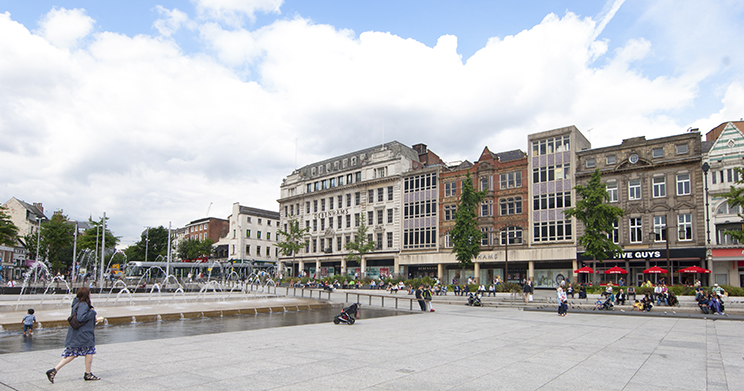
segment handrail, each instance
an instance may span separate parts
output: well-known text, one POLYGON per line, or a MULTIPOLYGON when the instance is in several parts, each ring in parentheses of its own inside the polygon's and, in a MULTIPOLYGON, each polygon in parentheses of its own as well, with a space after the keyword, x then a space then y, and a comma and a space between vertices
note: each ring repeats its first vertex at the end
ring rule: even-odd
MULTIPOLYGON (((392 297, 387 295, 363 293, 359 292, 343 292, 345 295, 345 302, 351 302, 348 295, 356 295, 356 302, 360 302, 360 298, 364 296, 368 297, 368 305, 372 305, 372 298, 380 298, 380 306, 384 308, 385 306, 385 298, 394 299, 394 308, 399 309, 399 300, 409 300, 409 309, 413 311, 413 301, 419 300, 418 299, 406 297, 392 297)), ((313 292, 318 292, 318 299, 321 299, 323 293, 327 293, 328 300, 331 300, 331 292, 324 289, 297 287, 292 287, 288 286, 286 289, 286 295, 290 295, 290 289, 292 289, 293 296, 297 296, 297 290, 300 289, 300 297, 305 297, 305 291, 308 291, 308 298, 313 298, 313 292)))

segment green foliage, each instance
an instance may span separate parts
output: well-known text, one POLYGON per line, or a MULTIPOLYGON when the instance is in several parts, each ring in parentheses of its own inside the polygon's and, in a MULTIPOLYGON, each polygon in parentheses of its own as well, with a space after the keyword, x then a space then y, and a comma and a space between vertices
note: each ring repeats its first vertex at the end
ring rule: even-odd
POLYGON ((453 245, 453 253, 455 253, 459 264, 463 269, 473 265, 473 259, 477 257, 480 252, 480 246, 482 234, 477 222, 477 207, 485 196, 485 192, 475 192, 472 181, 469 171, 462 183, 462 191, 455 215, 455 226, 450 232, 453 245))
POLYGON ((212 246, 214 242, 212 239, 207 239, 200 241, 196 239, 190 238, 179 243, 177 251, 178 256, 182 259, 193 259, 211 255, 212 251, 212 246))
POLYGON ((71 258, 63 256, 65 250, 73 246, 75 225, 70 223, 65 215, 59 211, 54 213, 51 220, 42 224, 41 231, 41 247, 45 247, 45 253, 53 271, 58 271, 62 269, 66 269, 70 266, 71 258))
MULTIPOLYGON (((739 206, 744 207, 744 187, 737 187, 733 185, 730 188, 729 192, 723 194, 723 197, 726 198, 730 207, 734 207, 739 206)), ((740 230, 732 231, 727 230, 723 231, 724 235, 729 235, 740 242, 744 243, 744 231, 740 230)), ((738 172, 740 179, 735 182, 736 185, 740 185, 744 184, 744 169, 738 167, 734 169, 738 172)), ((740 213, 737 215, 744 221, 744 216, 740 213)))
MULTIPOLYGON (((83 235, 78 237, 78 249, 87 249, 96 251, 100 251, 100 247, 103 239, 102 226, 102 219, 99 221, 94 221, 89 219, 90 228, 85 231, 83 235)), ((105 234, 105 245, 107 249, 114 249, 119 242, 119 237, 115 237, 108 228, 108 223, 105 234)), ((108 221, 108 217, 105 219, 108 221)))
POLYGON ((357 261, 361 262, 365 254, 373 251, 375 247, 375 242, 370 240, 369 239, 367 233, 368 227, 362 214, 358 222, 358 227, 353 240, 345 245, 345 248, 350 251, 346 258, 352 261, 357 261))
POLYGON ((133 245, 128 247, 125 251, 127 258, 131 261, 137 261, 142 260, 149 261, 153 261, 159 256, 166 257, 168 249, 168 229, 163 226, 150 228, 142 232, 140 240, 133 245), (146 254, 147 259, 144 258, 146 254), (147 252, 145 250, 147 246, 147 252))
POLYGON ((574 186, 577 193, 581 198, 577 202, 575 207, 566 210, 562 213, 568 218, 574 217, 584 224, 584 233, 578 240, 578 244, 585 248, 585 254, 601 261, 608 258, 611 254, 622 250, 621 247, 612 242, 610 235, 613 229, 612 224, 624 215, 624 210, 618 207, 607 204, 608 196, 605 184, 601 182, 601 176, 598 168, 592 175, 586 187, 580 185, 574 186))
POLYGON ((7 208, 0 206, 0 245, 4 245, 12 247, 16 247, 16 242, 18 238, 18 228, 14 224, 10 218, 6 213, 7 208))
POLYGON ((279 237, 277 244, 281 250, 281 253, 285 256, 294 256, 301 251, 301 249, 305 248, 309 242, 309 227, 304 228, 300 228, 300 222, 294 217, 288 221, 288 231, 279 230, 277 234, 279 237))

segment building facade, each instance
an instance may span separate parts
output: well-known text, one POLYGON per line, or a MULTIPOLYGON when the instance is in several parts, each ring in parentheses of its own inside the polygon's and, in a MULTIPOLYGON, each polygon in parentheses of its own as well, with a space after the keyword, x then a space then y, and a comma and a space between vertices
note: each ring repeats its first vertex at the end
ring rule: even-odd
POLYGON ((572 271, 577 269, 576 254, 576 218, 566 218, 563 214, 564 210, 574 206, 576 198, 574 187, 576 183, 573 173, 577 166, 576 160, 577 152, 591 148, 591 144, 574 125, 528 135, 529 147, 529 225, 531 229, 529 239, 530 252, 527 260, 527 275, 537 287, 555 287, 564 279, 576 281, 572 271))
POLYGON ((280 190, 280 200, 281 225, 284 230, 292 219, 298 221, 301 227, 309 229, 309 244, 294 257, 279 257, 284 263, 292 264, 290 275, 296 275, 300 272, 319 277, 337 274, 347 274, 374 277, 387 274, 394 275, 398 267, 398 255, 402 246, 402 230, 401 226, 403 175, 415 168, 423 166, 417 151, 394 140, 388 143, 317 162, 296 170, 283 180, 280 190), (352 241, 360 224, 367 224, 367 237, 376 243, 375 250, 364 257, 362 261, 346 261, 349 252, 344 246, 352 241))
POLYGON ((708 171, 704 173, 703 179, 706 185, 706 241, 710 250, 709 262, 707 268, 712 271, 710 283, 727 284, 737 286, 744 286, 744 246, 724 231, 742 231, 742 220, 739 214, 744 213, 741 207, 730 207, 724 195, 733 186, 740 186, 735 183, 743 179, 735 169, 742 168, 744 161, 744 121, 733 121, 721 124, 707 133, 705 143, 708 148, 704 151, 703 162, 708 164, 708 171))
POLYGON ((222 238, 228 235, 230 225, 228 220, 211 217, 193 220, 184 227, 183 239, 186 240, 192 239, 193 240, 202 241, 209 239, 216 243, 222 238))
MULTIPOLYGON (((597 265, 597 272, 604 278, 603 271, 617 265, 628 271, 627 283, 638 284, 653 277, 643 274, 643 270, 656 266, 666 269, 670 274, 659 276, 665 278, 666 283, 692 282, 694 276, 677 273, 679 269, 691 266, 706 267, 704 196, 704 184, 701 165, 702 161, 702 148, 700 135, 697 131, 673 136, 649 140, 643 136, 625 140, 619 145, 576 152, 577 160, 576 178, 578 184, 586 185, 594 170, 599 169, 608 192, 609 202, 623 209, 626 215, 618 220, 611 237, 623 250, 597 265)), ((580 254, 581 266, 591 266, 591 259, 580 254)), ((583 227, 579 226, 576 233, 578 237, 583 234, 583 227)))
MULTIPOLYGON (((244 206, 236 202, 233 206, 231 215, 227 217, 228 228, 225 236, 221 237, 214 245, 217 260, 239 263, 252 262, 259 266, 265 266, 276 265, 279 253, 278 247, 276 246, 280 217, 278 212, 244 206)), ((215 224, 216 230, 221 230, 222 224, 215 224)))
POLYGON ((35 249, 27 249, 23 240, 23 236, 37 233, 40 225, 48 220, 44 214, 42 203, 36 203, 30 204, 13 197, 2 205, 7 208, 6 213, 17 228, 19 239, 17 244, 12 251, 4 250, 0 267, 3 277, 7 279, 20 279, 27 266, 31 263, 35 262, 35 249))

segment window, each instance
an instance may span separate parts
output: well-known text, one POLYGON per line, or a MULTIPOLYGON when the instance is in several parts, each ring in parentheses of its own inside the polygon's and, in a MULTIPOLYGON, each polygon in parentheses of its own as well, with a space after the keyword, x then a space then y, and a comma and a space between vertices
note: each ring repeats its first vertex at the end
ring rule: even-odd
POLYGON ((488 180, 491 179, 487 176, 481 176, 480 179, 480 191, 488 191, 490 186, 489 185, 490 181, 488 180))
POLYGON ((337 251, 342 251, 343 247, 342 246, 342 238, 343 237, 339 236, 336 238, 337 244, 337 251))
POLYGON ((628 185, 629 187, 629 200, 640 200, 641 198, 641 180, 639 179, 633 179, 635 180, 630 180, 628 185))
POLYGON ((691 214, 678 214, 679 241, 689 241, 693 239, 692 225, 692 221, 691 214))
POLYGON ((481 211, 480 216, 483 217, 490 216, 489 209, 490 204, 487 202, 483 202, 481 205, 481 211))
POLYGON ((269 257, 270 257, 270 246, 267 246, 266 249, 266 256, 269 257))
POLYGON ((349 193, 350 194, 346 194, 346 206, 349 207, 351 206, 351 194, 349 193))
POLYGON ((444 220, 446 221, 455 219, 456 207, 456 205, 447 205, 445 206, 444 207, 444 220))
POLYGON ((677 174, 676 179, 677 177, 677 195, 687 195, 691 194, 690 173, 684 174, 677 174))
POLYGON ((356 172, 355 175, 355 182, 361 182, 362 179, 361 172, 356 172))
POLYGON ((325 231, 325 218, 321 218, 323 219, 320 219, 321 226, 320 229, 321 231, 325 231))
POLYGON ((343 186, 344 184, 344 176, 339 176, 337 179, 338 186, 343 186))
POLYGON ((267 232, 267 240, 271 240, 271 232, 267 232))
POLYGON ((334 197, 329 197, 329 209, 332 210, 334 209, 334 197))
POLYGON ((511 198, 505 198, 500 201, 499 204, 502 216, 506 215, 517 214, 522 213, 522 197, 517 197, 511 198))
POLYGON ((500 243, 502 246, 505 245, 508 237, 509 245, 520 244, 522 243, 522 229, 519 227, 508 227, 500 231, 500 243))
POLYGON ((381 178, 386 176, 387 167, 383 167, 381 168, 377 168, 375 172, 376 172, 376 178, 381 178))
POLYGON ((616 155, 607 155, 606 158, 606 164, 608 165, 612 165, 616 163, 616 155))
POLYGON ((655 237, 655 242, 665 242, 667 239, 667 232, 666 226, 667 228, 666 216, 654 216, 654 228, 653 226, 655 237))
POLYGON ((360 196, 361 198, 360 192, 356 192, 355 195, 355 205, 360 205, 360 196))
POLYGON ((346 216, 346 228, 350 228, 351 226, 351 216, 352 215, 348 214, 346 216))
POLYGON ((346 177, 346 183, 349 184, 353 183, 353 175, 351 174, 347 174, 346 177))
POLYGON ((389 224, 393 223, 393 209, 387 209, 387 223, 389 224))
POLYGON ((629 222, 630 230, 630 243, 640 243, 643 241, 642 232, 642 218, 630 218, 630 224, 629 222))
POLYGON ((374 191, 375 190, 372 189, 368 190, 368 203, 370 203, 370 204, 374 202, 374 191))
MULTIPOLYGON (((246 255, 251 255, 250 245, 246 245, 246 255)), ((260 249, 260 246, 259 247, 260 249)))
POLYGON ((313 202, 313 212, 318 212, 318 202, 319 201, 315 200, 313 202))
POLYGON ((387 248, 392 248, 393 246, 393 234, 392 232, 388 232, 386 233, 387 241, 387 248))
POLYGON ((655 158, 660 158, 664 156, 663 149, 664 148, 654 148, 652 151, 652 157, 655 158))
POLYGON ((325 199, 321 199, 320 202, 321 200, 321 211, 325 211, 326 205, 325 199))
POLYGON ((261 254, 261 246, 256 246, 257 251, 256 253, 259 257, 261 254))
POLYGON ((595 159, 593 158, 589 158, 587 159, 586 160, 586 166, 587 168, 591 168, 595 167, 596 163, 595 159))
POLYGON ((538 223, 534 223, 533 228, 533 237, 535 241, 557 241, 570 240, 572 237, 572 226, 570 220, 566 221, 562 221, 553 221, 538 223))
POLYGON ((445 183, 445 192, 444 196, 447 197, 454 196, 456 195, 457 183, 458 182, 455 181, 451 182, 445 183))
POLYGON ((676 145, 676 150, 677 154, 687 154, 688 152, 688 145, 686 144, 682 144, 680 145, 676 145))
POLYGON ((342 216, 337 216, 337 229, 342 229, 342 220, 343 222, 342 216))
POLYGON ((378 194, 377 201, 379 202, 383 202, 384 200, 384 188, 378 188, 377 191, 377 196, 378 194))
POLYGON ((617 220, 612 223, 613 230, 610 233, 610 239, 611 239, 613 243, 618 244, 619 242, 619 225, 617 220))
POLYGON ((666 190, 665 177, 663 176, 652 177, 653 191, 653 197, 656 198, 666 197, 666 190))
POLYGON ((522 187, 522 172, 521 171, 517 172, 509 173, 505 174, 501 174, 500 177, 501 189, 505 189, 518 187, 522 187))
POLYGON ((317 219, 313 219, 313 231, 317 231, 318 226, 317 221, 317 219))
POLYGON ((377 213, 377 225, 382 225, 383 223, 384 210, 378 210, 377 213))
POLYGON ((369 211, 368 213, 367 222, 365 222, 369 225, 373 224, 374 220, 374 213, 373 211, 369 211))
POLYGON ((488 246, 490 242, 490 235, 492 228, 490 227, 481 227, 481 234, 482 232, 481 239, 481 246, 488 246))
POLYGON ((614 181, 608 181, 607 184, 607 190, 609 201, 610 202, 618 202, 618 185, 617 181, 612 180, 614 181))
POLYGON ((388 201, 392 201, 393 199, 393 186, 388 186, 387 189, 387 197, 388 201))
POLYGON ((250 238, 251 236, 251 230, 249 229, 247 230, 246 231, 246 238, 250 238))

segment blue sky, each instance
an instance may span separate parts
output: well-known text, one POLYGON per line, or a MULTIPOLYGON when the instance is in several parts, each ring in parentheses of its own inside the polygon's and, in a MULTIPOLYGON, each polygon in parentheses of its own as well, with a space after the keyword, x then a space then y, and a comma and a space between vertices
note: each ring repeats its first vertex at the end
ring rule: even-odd
POLYGON ((233 202, 274 210, 280 181, 295 168, 295 142, 299 166, 378 143, 383 138, 411 145, 422 141, 448 161, 475 160, 485 146, 494 151, 527 148, 527 134, 574 124, 599 148, 632 136, 662 137, 697 127, 704 133, 724 121, 744 117, 743 4, 735 1, 451 1, 366 2, 251 0, 135 1, 0 1, 0 137, 9 141, 0 147, 0 159, 12 166, 0 174, 0 198, 44 203, 47 210, 63 209, 71 218, 82 219, 108 212, 114 232, 130 245, 144 226, 181 225, 200 217, 212 202, 211 215, 225 218, 233 202))

